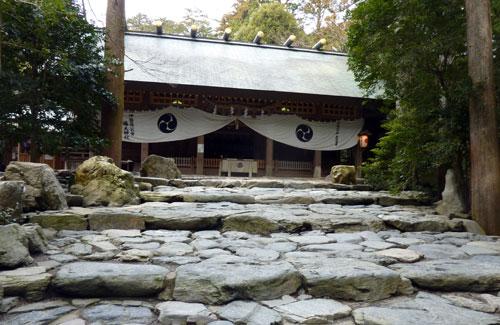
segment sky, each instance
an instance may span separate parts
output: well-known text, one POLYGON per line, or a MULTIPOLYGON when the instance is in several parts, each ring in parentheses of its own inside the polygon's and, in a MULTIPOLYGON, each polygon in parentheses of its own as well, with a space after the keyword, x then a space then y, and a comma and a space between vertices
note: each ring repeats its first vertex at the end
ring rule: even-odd
MULTIPOLYGON (((232 10, 232 6, 235 0, 125 0, 125 13, 126 17, 129 18, 141 12, 154 19, 164 17, 170 20, 177 21, 183 20, 186 9, 198 9, 207 15, 211 25, 215 27, 219 25, 218 21, 222 18, 222 15, 232 10)), ((107 0, 80 0, 85 2, 85 6, 88 20, 99 26, 104 26, 107 0)))

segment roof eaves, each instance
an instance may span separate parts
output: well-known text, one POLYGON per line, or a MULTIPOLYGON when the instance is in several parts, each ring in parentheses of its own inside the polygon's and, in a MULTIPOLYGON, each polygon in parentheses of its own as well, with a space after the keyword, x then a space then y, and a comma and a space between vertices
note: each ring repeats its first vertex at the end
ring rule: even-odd
POLYGON ((161 34, 161 35, 149 32, 128 31, 124 34, 128 35, 146 37, 169 39, 181 40, 185 41, 200 42, 224 45, 237 46, 243 46, 266 49, 271 49, 289 51, 312 53, 319 54, 339 56, 345 57, 348 55, 346 53, 330 51, 310 49, 306 48, 292 47, 264 44, 257 44, 248 42, 236 41, 225 41, 221 39, 207 38, 197 37, 195 38, 187 36, 180 35, 166 34, 161 34))

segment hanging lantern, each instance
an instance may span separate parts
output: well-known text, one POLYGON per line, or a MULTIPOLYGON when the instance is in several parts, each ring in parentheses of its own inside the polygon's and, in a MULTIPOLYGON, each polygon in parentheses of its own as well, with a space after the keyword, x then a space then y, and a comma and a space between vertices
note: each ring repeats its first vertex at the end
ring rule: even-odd
POLYGON ((359 144, 360 148, 367 148, 369 143, 369 133, 367 132, 363 132, 359 134, 359 144))

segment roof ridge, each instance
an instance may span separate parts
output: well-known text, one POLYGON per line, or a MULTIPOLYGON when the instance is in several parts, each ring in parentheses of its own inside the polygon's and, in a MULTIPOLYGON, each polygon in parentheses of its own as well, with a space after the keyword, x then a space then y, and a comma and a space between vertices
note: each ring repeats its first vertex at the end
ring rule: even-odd
POLYGON ((194 38, 189 36, 182 35, 168 34, 163 34, 159 35, 155 33, 150 32, 132 31, 126 31, 125 33, 126 35, 147 37, 158 38, 173 39, 187 41, 210 43, 216 44, 236 46, 245 46, 257 48, 282 50, 300 52, 313 53, 318 54, 339 56, 346 57, 347 53, 331 51, 319 50, 297 47, 289 47, 277 45, 265 44, 257 44, 249 42, 237 41, 226 41, 222 39, 209 38, 203 37, 198 37, 194 38))

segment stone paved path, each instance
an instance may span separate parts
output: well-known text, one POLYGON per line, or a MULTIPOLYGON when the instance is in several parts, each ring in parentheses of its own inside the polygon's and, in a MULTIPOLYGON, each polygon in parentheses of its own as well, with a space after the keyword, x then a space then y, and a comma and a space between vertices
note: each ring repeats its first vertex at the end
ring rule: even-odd
POLYGON ((36 256, 33 266, 0 272, 0 283, 3 288, 0 323, 11 324, 341 324, 465 324, 500 324, 500 238, 480 234, 472 221, 436 215, 432 207, 423 205, 425 200, 413 194, 397 197, 389 194, 365 191, 361 188, 332 188, 326 182, 233 180, 201 179, 159 183, 154 192, 141 192, 144 204, 122 208, 79 208, 25 215, 27 220, 55 230, 46 230, 50 238, 47 251, 36 256))

